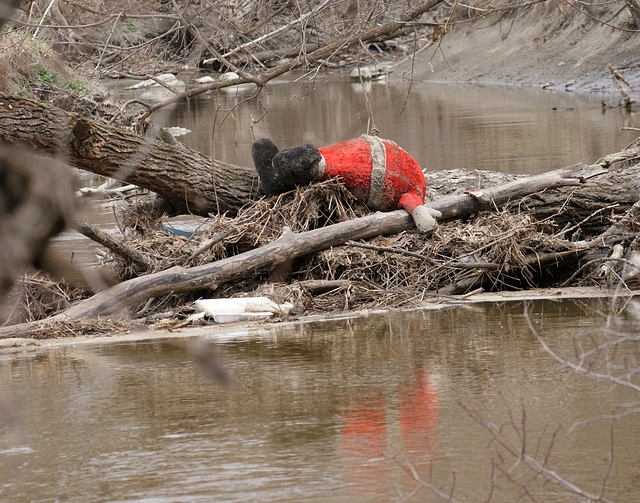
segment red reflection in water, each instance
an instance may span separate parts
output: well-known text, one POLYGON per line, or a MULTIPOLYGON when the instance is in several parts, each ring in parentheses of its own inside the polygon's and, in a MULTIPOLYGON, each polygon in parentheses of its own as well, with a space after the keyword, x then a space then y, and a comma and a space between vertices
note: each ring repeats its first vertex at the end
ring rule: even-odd
POLYGON ((402 400, 399 409, 399 419, 401 434, 401 452, 409 459, 413 458, 410 454, 417 454, 416 458, 420 460, 413 460, 412 463, 415 469, 419 471, 423 467, 429 465, 433 452, 436 437, 439 414, 439 399, 435 377, 425 369, 414 369, 413 379, 408 387, 401 390, 402 400))
POLYGON ((344 460, 348 471, 348 482, 363 492, 377 492, 377 488, 384 485, 386 472, 383 468, 382 459, 385 446, 386 430, 387 429, 385 400, 383 395, 375 394, 359 397, 359 402, 351 405, 348 412, 341 415, 342 425, 340 429, 344 460))
POLYGON ((359 492, 369 493, 386 492, 381 489, 388 483, 390 476, 390 468, 384 457, 387 447, 402 454, 411 461, 416 471, 429 465, 429 460, 434 450, 439 412, 439 402, 436 377, 424 368, 417 368, 414 372, 409 382, 403 382, 396 391, 400 398, 400 403, 397 410, 400 444, 390 438, 390 430, 395 430, 386 397, 380 392, 374 392, 358 397, 358 401, 347 406, 341 416, 340 434, 344 463, 347 468, 347 482, 357 488, 359 492))

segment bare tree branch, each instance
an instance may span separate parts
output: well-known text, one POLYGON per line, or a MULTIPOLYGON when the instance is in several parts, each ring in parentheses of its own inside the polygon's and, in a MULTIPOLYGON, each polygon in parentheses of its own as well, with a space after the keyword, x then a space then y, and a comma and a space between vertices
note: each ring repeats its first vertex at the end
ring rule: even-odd
POLYGON ((310 53, 302 55, 289 62, 283 63, 275 68, 259 76, 253 75, 250 79, 241 77, 233 81, 223 82, 218 81, 199 87, 190 89, 184 92, 152 106, 141 116, 140 121, 144 121, 156 111, 176 102, 207 92, 234 85, 245 83, 255 83, 261 87, 271 80, 292 70, 310 63, 321 61, 331 57, 339 50, 344 50, 364 42, 370 41, 395 32, 402 28, 406 22, 413 20, 439 4, 444 0, 427 0, 411 10, 401 15, 398 19, 374 28, 366 27, 352 36, 331 42, 320 48, 310 53))

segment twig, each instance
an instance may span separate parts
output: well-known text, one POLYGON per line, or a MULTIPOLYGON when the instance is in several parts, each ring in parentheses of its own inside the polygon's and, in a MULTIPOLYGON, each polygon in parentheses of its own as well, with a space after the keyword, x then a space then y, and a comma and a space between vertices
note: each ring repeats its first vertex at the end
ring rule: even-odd
MULTIPOLYGON (((53 29, 58 30, 91 28, 107 24, 114 19, 119 19, 123 16, 123 12, 109 15, 103 19, 95 22, 82 24, 70 25, 72 24, 63 25, 43 24, 42 21, 38 23, 33 23, 25 22, 19 19, 11 19, 11 22, 17 24, 18 26, 29 27, 53 29)), ((132 19, 151 19, 155 20, 162 19, 168 19, 177 20, 176 16, 157 13, 144 15, 127 13, 124 17, 129 20, 132 19)), ((92 11, 94 14, 103 15, 103 13, 92 11)))
POLYGON ((104 246, 114 253, 129 260, 137 266, 149 271, 152 266, 153 262, 151 258, 139 251, 132 248, 96 227, 90 225, 83 222, 78 221, 77 226, 77 230, 87 237, 104 246))
POLYGON ((597 22, 607 26, 616 30, 633 33, 638 33, 640 30, 636 29, 629 29, 614 25, 611 24, 592 15, 585 10, 577 6, 568 0, 564 0, 567 4, 582 14, 588 17, 597 22))
MULTIPOLYGON (((453 503, 457 501, 453 496, 455 488, 455 470, 452 474, 453 480, 449 492, 446 493, 439 489, 428 481, 423 480, 417 472, 414 466, 407 460, 403 457, 395 455, 391 458, 417 483, 420 488, 426 488, 434 494, 445 501, 453 503)), ((418 491, 413 490, 412 496, 418 491)))
POLYGON ((212 53, 219 62, 239 75, 243 79, 249 82, 253 82, 261 88, 264 84, 260 78, 242 70, 231 63, 221 54, 213 46, 206 38, 201 35, 198 29, 194 24, 187 20, 177 4, 176 0, 172 0, 173 6, 185 27, 198 41, 212 53))
POLYGON ((561 284, 560 287, 565 287, 570 285, 580 274, 583 270, 593 265, 605 262, 614 262, 635 266, 627 260, 622 258, 601 257, 595 259, 589 260, 573 273, 571 277, 561 284))
MULTIPOLYGON (((545 351, 563 366, 570 368, 580 374, 588 376, 598 380, 602 380, 628 388, 636 392, 640 393, 640 385, 637 385, 627 380, 619 378, 610 374, 604 374, 579 365, 565 359, 560 356, 549 347, 536 330, 528 314, 527 303, 524 301, 524 315, 531 332, 541 345, 545 351)), ((600 501, 596 497, 595 501, 600 501)))
POLYGON ((578 495, 590 501, 595 501, 603 503, 608 503, 611 501, 599 495, 587 492, 582 489, 559 474, 554 470, 547 468, 544 463, 523 452, 523 446, 515 444, 506 435, 503 428, 485 417, 477 410, 459 401, 459 405, 466 411, 470 418, 482 426, 491 436, 492 440, 506 450, 514 459, 519 460, 529 468, 534 473, 542 477, 544 480, 570 492, 578 495))
MULTIPOLYGON (((572 231, 581 227, 585 223, 593 218, 597 215, 607 210, 612 209, 620 206, 616 203, 598 209, 590 214, 582 220, 574 225, 564 229, 558 233, 554 234, 554 237, 561 237, 566 234, 572 231)), ((564 208, 568 202, 571 196, 569 196, 561 208, 564 208)), ((559 212, 552 216, 552 217, 559 214, 559 212)))
POLYGON ((500 267, 497 263, 479 262, 454 262, 440 263, 422 254, 407 250, 395 248, 348 241, 345 245, 383 252, 398 254, 420 259, 433 266, 448 267, 462 269, 481 269, 496 270, 500 267))
POLYGON ((453 71, 447 60, 445 55, 441 48, 442 42, 448 31, 449 25, 455 11, 459 3, 459 0, 455 0, 454 4, 451 8, 451 12, 449 14, 441 31, 441 35, 438 37, 438 41, 437 45, 428 61, 430 68, 433 69, 433 60, 436 54, 436 53, 440 52, 442 55, 446 64, 450 71, 453 71))
MULTIPOLYGON (((204 241, 191 255, 188 259, 188 262, 190 262, 203 253, 209 250, 217 244, 221 242, 232 234, 237 232, 237 227, 232 224, 226 231, 221 234, 210 239, 204 241)), ((243 222, 238 223, 242 224, 243 222)))
MULTIPOLYGON (((284 31, 290 27, 297 24, 301 24, 310 17, 318 13, 326 7, 330 0, 324 0, 323 2, 307 13, 274 30, 255 39, 240 45, 222 55, 223 58, 227 58, 230 56, 247 47, 258 44, 267 40, 284 31)), ((203 61, 203 64, 210 64, 216 60, 220 61, 217 56, 203 61)))
POLYGON ((39 31, 46 17, 50 12, 51 9, 53 5, 56 0, 51 0, 45 10, 35 31, 34 30, 33 38, 37 38, 38 34, 39 31))

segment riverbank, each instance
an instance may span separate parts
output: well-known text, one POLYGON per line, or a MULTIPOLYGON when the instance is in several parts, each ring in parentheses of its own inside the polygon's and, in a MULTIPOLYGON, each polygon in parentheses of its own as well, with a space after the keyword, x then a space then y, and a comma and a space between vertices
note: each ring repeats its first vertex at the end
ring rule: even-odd
MULTIPOLYGON (((635 215, 630 209, 620 226, 620 212, 626 212, 638 198, 630 189, 636 181, 624 182, 610 169, 613 179, 605 182, 600 177, 595 184, 569 194, 560 192, 561 200, 540 202, 540 198, 526 199, 524 204, 498 215, 480 216, 475 211, 470 219, 447 223, 445 218, 433 236, 425 237, 403 232, 392 240, 383 239, 364 243, 348 243, 342 248, 335 246, 314 256, 308 254, 287 277, 295 289, 284 293, 294 297, 292 303, 298 305, 297 314, 321 311, 328 313, 371 309, 373 305, 385 308, 414 307, 427 294, 453 295, 470 291, 478 287, 490 289, 529 288, 553 285, 586 284, 587 279, 604 284, 596 267, 609 258, 612 241, 604 247, 594 238, 604 233, 628 231, 615 239, 628 243, 630 252, 636 249, 633 231, 635 215), (582 194, 604 206, 592 207, 585 215, 568 209, 582 194), (321 292, 321 297, 305 282, 335 280, 331 293, 321 292), (541 214, 538 210, 552 207, 559 210, 541 214), (610 189, 599 191, 604 183, 610 184, 610 189), (609 201, 611 194, 620 193, 615 200, 609 201), (483 235, 485 241, 476 240, 475 235, 483 235), (470 256, 478 263, 468 263, 470 256), (568 272, 575 266, 576 275, 568 272)), ((525 85, 543 85, 551 75, 568 76, 566 62, 541 64, 543 49, 548 51, 549 63, 559 54, 567 54, 580 34, 592 44, 603 35, 602 24, 592 21, 593 26, 583 25, 576 31, 579 14, 567 14, 556 4, 547 3, 543 6, 505 15, 498 13, 466 22, 459 18, 453 20, 453 30, 418 52, 413 77, 437 80, 449 71, 449 79, 475 83, 525 85), (441 50, 446 68, 437 68, 437 59, 428 57, 430 50, 441 50), (493 72, 479 72, 490 64, 503 69, 499 80, 492 80, 493 72), (540 55, 533 59, 525 57, 533 39, 540 55), (452 63, 465 69, 459 73, 452 63), (431 64, 434 72, 424 73, 431 64), (566 14, 564 22, 559 22, 559 16, 566 14), (551 20, 543 25, 541 19, 551 20)), ((210 263, 247 252, 278 240, 283 228, 292 228, 294 232, 305 232, 314 226, 325 226, 354 218, 367 210, 349 208, 335 221, 325 221, 326 215, 335 216, 335 202, 345 199, 334 188, 325 193, 319 191, 317 204, 308 205, 312 195, 305 193, 298 202, 290 202, 285 219, 273 220, 274 215, 285 214, 270 201, 262 202, 248 219, 233 221, 221 218, 213 223, 207 238, 221 244, 214 248, 200 247, 194 238, 185 243, 164 231, 154 218, 145 223, 139 218, 123 228, 135 251, 142 253, 141 270, 131 270, 131 257, 140 253, 121 252, 115 246, 106 261, 116 264, 115 282, 123 283, 135 276, 139 278, 153 272, 210 263), (303 202, 312 218, 300 214, 303 202)), ((168 302, 159 304, 156 291, 136 316, 149 326, 160 317, 165 324, 182 325, 189 314, 174 308, 190 304, 193 297, 174 298, 176 292, 172 289, 160 295, 168 302)), ((268 268, 258 274, 253 268, 247 268, 246 281, 225 286, 217 295, 228 297, 249 294, 260 288, 272 288, 268 268)), ((601 68, 610 50, 622 40, 610 38, 599 58, 583 58, 583 63, 570 65, 573 71, 591 69, 583 77, 594 76, 597 68, 601 68)), ((592 82, 589 92, 603 92, 606 78, 603 70, 592 82)), ((554 147, 545 137, 538 135, 534 156, 554 147)), ((618 53, 613 63, 633 69, 634 57, 618 53)), ((624 33, 627 42, 635 40, 635 34, 614 29, 615 34, 624 33)), ((79 300, 80 295, 69 295, 63 302, 71 304, 79 300)), ((106 117, 102 112, 94 124, 97 131, 106 117)), ((201 185, 189 176, 186 189, 201 185)), ((597 104, 596 124, 602 128, 600 108, 597 104)), ((474 179, 463 187, 488 188, 478 185, 474 179)), ((22 103, 7 109, 23 110, 28 107, 22 103)), ((82 316, 88 319, 102 314, 104 310, 82 316)), ((474 192, 463 196, 470 199, 483 197, 474 192)), ((38 315, 63 310, 40 309, 38 315)), ((306 129, 316 129, 318 125, 315 119, 306 129)), ((628 174, 633 167, 616 167, 628 174)), ((523 135, 530 144, 536 135, 523 135)), ((594 157, 583 156, 580 160, 594 162, 594 157)), ((635 160, 638 155, 632 153, 623 158, 635 160)), ((212 188, 218 205, 220 192, 212 188)), ((76 333, 95 333, 99 328, 82 331, 76 333)), ((442 187, 451 188, 450 176, 442 187)), ((441 170, 436 177, 445 179, 446 173, 441 170)), ((444 195, 430 192, 429 199, 444 195)), ((428 116, 424 108, 419 108, 423 118, 428 116)), ((293 116, 304 116, 304 112, 300 109, 293 116)), ((145 188, 158 192, 157 188, 152 185, 145 188)), ((52 331, 52 337, 66 335, 52 331)), ((204 164, 196 162, 199 173, 204 164)), ((494 149, 490 153, 491 159, 499 149, 494 149)), ((60 85, 57 77, 51 86, 60 85)), ((173 147, 167 151, 172 154, 178 147, 173 147)), ((446 168, 446 160, 437 165, 446 168)), ((185 169, 178 161, 178 171, 185 169)), ((74 128, 74 132, 82 132, 82 128, 74 128)), ((419 129, 423 137, 427 130, 419 129)), ((118 325, 114 330, 126 330, 118 325)))
POLYGON ((428 302, 416 308, 362 310, 350 312, 340 312, 335 314, 309 315, 294 320, 237 322, 175 329, 141 329, 98 335, 43 339, 19 337, 0 339, 0 355, 27 355, 54 348, 120 344, 138 342, 153 342, 199 338, 217 341, 239 340, 264 336, 274 328, 304 326, 309 324, 341 319, 364 319, 374 314, 407 311, 422 311, 447 310, 456 307, 472 307, 479 304, 506 303, 520 303, 530 301, 551 300, 556 301, 586 299, 601 299, 612 298, 611 302, 620 301, 624 303, 640 295, 640 290, 626 290, 621 292, 595 287, 568 287, 566 288, 537 288, 524 291, 494 292, 482 292, 465 298, 428 302))
POLYGON ((640 89, 640 34, 631 21, 630 13, 617 4, 590 8, 588 14, 578 12, 566 2, 546 2, 539 5, 510 13, 496 12, 468 21, 459 20, 440 41, 426 46, 418 51, 415 62, 408 60, 399 66, 400 71, 409 72, 413 68, 413 78, 426 81, 514 85, 586 93, 601 93, 619 98, 608 65, 617 68, 636 89, 640 89))

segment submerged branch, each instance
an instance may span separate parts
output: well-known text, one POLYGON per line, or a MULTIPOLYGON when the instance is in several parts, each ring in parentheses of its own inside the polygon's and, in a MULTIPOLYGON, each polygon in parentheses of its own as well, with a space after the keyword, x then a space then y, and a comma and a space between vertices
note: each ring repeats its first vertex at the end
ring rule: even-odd
POLYGON ((91 226, 84 222, 78 221, 77 226, 77 230, 82 234, 92 240, 104 246, 112 252, 124 258, 145 271, 150 269, 152 265, 152 259, 141 252, 129 246, 98 228, 91 226))

